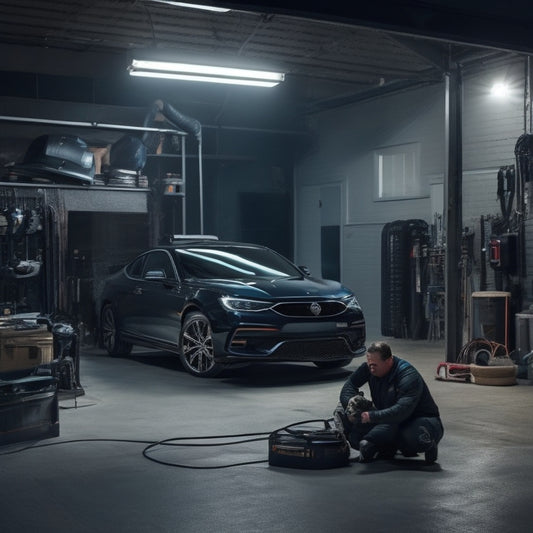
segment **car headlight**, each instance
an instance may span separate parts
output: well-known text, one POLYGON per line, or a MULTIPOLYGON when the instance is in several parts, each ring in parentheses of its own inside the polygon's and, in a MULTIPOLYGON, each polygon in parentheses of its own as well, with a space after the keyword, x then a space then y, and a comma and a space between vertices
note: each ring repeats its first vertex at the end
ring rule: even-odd
POLYGON ((271 302, 266 302, 262 301, 245 299, 229 297, 230 296, 225 296, 220 298, 221 305, 227 309, 231 311, 245 311, 254 312, 263 311, 267 310, 271 308, 272 304, 271 302))
POLYGON ((343 302, 346 306, 348 308, 355 308, 360 309, 360 306, 357 299, 354 294, 349 296, 344 298, 343 297, 343 302))

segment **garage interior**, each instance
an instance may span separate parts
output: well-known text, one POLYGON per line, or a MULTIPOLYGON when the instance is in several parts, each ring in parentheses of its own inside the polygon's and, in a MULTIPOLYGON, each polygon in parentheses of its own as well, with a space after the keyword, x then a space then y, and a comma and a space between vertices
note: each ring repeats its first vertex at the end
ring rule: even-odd
MULTIPOLYGON (((1 303, 6 324, 13 315, 31 313, 48 318, 26 336, 35 344, 23 354, 61 358, 58 420, 46 438, 5 443, 0 450, 5 491, 1 503, 3 531, 328 531, 363 527, 378 531, 527 531, 530 527, 532 434, 533 330, 533 252, 530 184, 533 180, 530 89, 531 13, 527 3, 510 10, 496 2, 379 2, 359 7, 217 1, 231 11, 211 13, 156 1, 0 2, 0 172, 1 303), (267 443, 205 448, 164 447, 154 455, 169 464, 157 464, 143 456, 143 448, 162 439, 267 432, 296 421, 330 417, 345 379, 362 361, 355 359, 348 368, 325 371, 302 364, 257 365, 238 369, 212 380, 191 379, 173 355, 138 349, 128 358, 109 359, 99 347, 96 302, 103 278, 140 252, 178 233, 213 234, 220 238, 267 245, 318 275, 339 280, 354 290, 365 310, 368 342, 385 337, 398 355, 414 363, 426 379, 442 412, 445 430, 437 465, 425 466, 419 458, 359 464, 353 451, 350 467, 320 471, 272 468, 266 462, 225 468, 229 464, 266 459, 267 443), (130 77, 127 68, 135 58, 223 64, 284 72, 285 81, 270 89, 130 77), (461 367, 479 337, 504 346, 517 374, 512 386, 481 386, 463 381, 461 367), (31 148, 58 135, 81 140, 93 156, 94 176, 36 169, 31 148), (118 162, 122 143, 141 140, 150 146, 143 167, 123 169, 118 162), (513 91, 507 102, 487 99, 491 82, 504 79, 513 91), (185 117, 178 128, 166 115, 154 117, 154 103, 161 101, 185 117), (394 181, 398 158, 412 167, 394 181)), ((18 360, 1 379, 19 378, 29 366, 18 360)))

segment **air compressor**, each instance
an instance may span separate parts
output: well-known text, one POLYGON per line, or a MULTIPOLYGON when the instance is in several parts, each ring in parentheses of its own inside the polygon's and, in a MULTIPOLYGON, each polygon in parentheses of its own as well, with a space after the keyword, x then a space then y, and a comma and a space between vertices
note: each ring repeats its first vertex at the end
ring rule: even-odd
POLYGON ((330 420, 310 420, 293 424, 277 430, 271 433, 268 440, 269 447, 268 460, 270 466, 274 466, 305 469, 325 469, 345 466, 349 465, 350 447, 343 433, 334 426, 330 420), (323 423, 324 427, 319 429, 304 427, 308 424, 317 422, 323 423))

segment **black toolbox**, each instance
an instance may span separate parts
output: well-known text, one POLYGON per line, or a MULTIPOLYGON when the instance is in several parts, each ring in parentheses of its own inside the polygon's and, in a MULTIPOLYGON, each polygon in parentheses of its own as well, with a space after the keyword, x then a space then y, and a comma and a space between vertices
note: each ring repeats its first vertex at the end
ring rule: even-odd
POLYGON ((0 380, 0 445, 29 440, 37 440, 59 436, 59 419, 57 378, 50 376, 27 376, 19 379, 7 380, 0 380))

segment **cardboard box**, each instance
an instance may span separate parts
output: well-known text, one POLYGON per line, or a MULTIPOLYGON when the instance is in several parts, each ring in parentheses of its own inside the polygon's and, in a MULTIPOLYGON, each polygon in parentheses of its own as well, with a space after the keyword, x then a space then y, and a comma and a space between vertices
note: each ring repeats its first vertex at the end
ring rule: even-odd
POLYGON ((53 337, 52 333, 48 331, 47 327, 43 325, 36 328, 20 329, 16 329, 13 327, 0 327, 0 373, 31 368, 45 364, 51 363, 53 359, 53 337))

